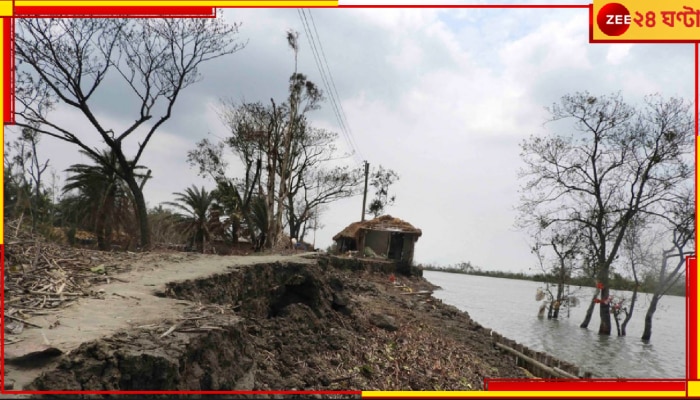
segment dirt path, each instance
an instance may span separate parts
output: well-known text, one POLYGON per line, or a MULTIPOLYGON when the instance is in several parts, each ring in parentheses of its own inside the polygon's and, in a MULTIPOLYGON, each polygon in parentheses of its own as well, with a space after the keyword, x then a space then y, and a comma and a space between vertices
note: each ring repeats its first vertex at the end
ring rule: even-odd
POLYGON ((28 320, 42 328, 26 328, 21 334, 9 336, 22 342, 5 345, 6 382, 13 381, 15 390, 484 390, 484 378, 527 376, 511 356, 494 349, 491 333, 469 318, 469 315, 429 295, 436 288, 420 276, 396 276, 388 269, 388 263, 323 256, 312 258, 305 254, 235 257, 151 252, 129 262, 128 272, 110 275, 108 284, 89 286, 92 297, 80 297, 76 304, 28 320), (7 361, 34 352, 34 359, 46 361, 22 366, 7 361), (51 345, 64 355, 35 354, 51 345))
MULTIPOLYGON (((65 354, 77 348, 84 343, 109 336, 127 328, 147 325, 168 319, 174 320, 182 316, 186 308, 193 306, 192 302, 162 297, 167 283, 201 279, 228 272, 246 265, 280 262, 314 263, 300 254, 289 256, 272 255, 258 256, 207 256, 187 254, 177 255, 170 254, 166 255, 153 254, 139 260, 129 272, 113 276, 110 283, 91 287, 99 296, 81 298, 72 306, 44 315, 31 317, 28 321, 43 328, 26 328, 19 336, 20 342, 5 345, 5 357, 17 359, 50 346, 58 349, 65 354)), ((14 382, 14 390, 20 390, 44 371, 55 367, 55 362, 39 365, 32 365, 20 367, 6 363, 6 382, 14 382)))

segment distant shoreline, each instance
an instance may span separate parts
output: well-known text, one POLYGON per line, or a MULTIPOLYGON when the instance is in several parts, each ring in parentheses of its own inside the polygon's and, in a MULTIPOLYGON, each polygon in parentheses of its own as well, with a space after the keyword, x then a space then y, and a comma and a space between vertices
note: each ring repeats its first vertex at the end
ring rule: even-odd
MULTIPOLYGON (((491 271, 476 269, 466 271, 462 269, 454 267, 442 267, 430 265, 418 265, 425 271, 431 271, 470 275, 531 281, 543 283, 556 284, 555 277, 542 274, 537 274, 529 275, 521 272, 517 273, 500 271, 491 271)), ((634 290, 634 282, 625 278, 619 277, 611 281, 611 289, 615 290, 630 291, 634 290)), ((595 282, 592 278, 579 277, 575 277, 566 282, 565 285, 581 287, 586 287, 595 288, 595 282)), ((685 285, 684 280, 683 283, 673 286, 665 295, 686 296, 685 285)), ((654 289, 648 284, 641 283, 638 293, 652 294, 654 289)))

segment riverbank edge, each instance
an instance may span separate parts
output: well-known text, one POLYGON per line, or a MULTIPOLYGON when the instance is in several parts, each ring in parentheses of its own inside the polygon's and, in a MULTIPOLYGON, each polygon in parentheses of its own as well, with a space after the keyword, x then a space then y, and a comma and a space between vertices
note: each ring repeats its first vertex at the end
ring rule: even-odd
MULTIPOLYGON (((508 338, 489 328, 489 335, 494 346, 505 353, 515 356, 515 363, 526 370, 535 378, 592 378, 593 374, 572 363, 565 361, 545 352, 535 350, 514 340, 508 338)), ((355 271, 369 270, 373 272, 414 276, 422 280, 434 290, 441 290, 442 288, 430 282, 423 277, 423 270, 442 272, 466 274, 462 272, 443 271, 439 269, 425 269, 419 266, 412 266, 408 269, 403 270, 394 263, 363 258, 355 258, 327 256, 319 258, 322 262, 326 262, 335 267, 355 271)), ((469 317, 468 311, 461 311, 458 307, 442 302, 447 307, 453 307, 469 317)))
MULTIPOLYGON (((241 387, 240 379, 246 379, 245 390, 375 390, 388 388, 371 386, 386 378, 396 379, 394 390, 404 390, 410 379, 403 379, 398 370, 389 374, 383 359, 376 359, 373 365, 365 355, 351 371, 357 370, 357 375, 344 382, 323 372, 323 359, 316 360, 320 367, 306 371, 319 376, 287 376, 285 358, 291 357, 292 349, 281 348, 276 354, 274 344, 280 331, 297 335, 311 323, 310 330, 342 332, 343 318, 358 326, 345 329, 350 338, 333 338, 339 343, 329 343, 339 353, 354 349, 380 349, 384 345, 402 340, 419 351, 432 345, 421 335, 423 342, 409 343, 399 336, 419 326, 432 333, 431 340, 439 340, 438 333, 464 349, 467 365, 456 365, 454 371, 419 365, 427 355, 438 361, 450 358, 451 347, 435 348, 418 358, 405 360, 415 371, 405 372, 415 379, 438 371, 448 375, 463 372, 457 368, 468 368, 473 377, 513 378, 552 377, 542 370, 522 362, 522 357, 515 357, 495 348, 496 341, 501 340, 519 349, 525 354, 538 355, 528 349, 483 327, 469 318, 468 314, 431 296, 406 294, 432 291, 436 287, 422 277, 419 270, 414 269, 407 275, 397 274, 388 263, 362 259, 338 261, 332 258, 314 256, 320 269, 306 265, 245 265, 239 274, 231 272, 200 279, 168 283, 168 297, 187 299, 201 304, 226 302, 237 308, 237 314, 262 316, 274 309, 274 316, 256 322, 258 327, 224 326, 225 330, 256 346, 259 352, 274 353, 277 358, 263 374, 259 372, 266 364, 256 351, 241 345, 233 355, 251 360, 245 369, 235 373, 242 376, 211 390, 241 387), (316 293, 306 300, 294 302, 300 287, 316 293), (221 278, 225 276, 235 277, 225 285, 221 278), (361 301, 363 296, 372 298, 366 304, 361 301), (410 314, 419 318, 402 318, 410 314), (253 374, 259 381, 252 383, 253 374), (349 272, 343 276, 336 271, 349 272)), ((136 342, 113 337, 89 343, 64 357, 57 369, 44 374, 30 386, 40 390, 55 390, 59 382, 72 382, 71 388, 79 390, 123 390, 125 372, 112 369, 109 376, 88 376, 95 366, 89 363, 97 358, 103 364, 116 357, 122 365, 133 365, 139 349, 123 350, 136 342)), ((191 344, 198 341, 207 342, 210 350, 222 339, 203 333, 189 336, 188 341, 183 340, 183 334, 175 332, 167 336, 179 345, 178 354, 197 355, 201 349, 193 350, 191 344)), ((187 390, 211 389, 200 381, 189 379, 187 390)), ((570 368, 562 361, 543 355, 543 359, 557 368, 570 368)), ((428 382, 421 382, 411 390, 435 390, 428 382)), ((173 370, 168 382, 178 380, 177 371, 173 370)), ((444 380, 444 389, 448 389, 453 380, 444 380)), ((198 373, 206 378, 208 371, 198 368, 198 373)), ((172 361, 178 355, 169 354, 167 358, 173 366, 172 361)), ((466 386, 478 390, 483 387, 475 387, 473 381, 466 386)), ((327 345, 325 340, 314 345, 321 347, 327 345)), ((153 340, 145 334, 139 340, 153 340)), ((155 390, 170 390, 158 386, 155 390)))

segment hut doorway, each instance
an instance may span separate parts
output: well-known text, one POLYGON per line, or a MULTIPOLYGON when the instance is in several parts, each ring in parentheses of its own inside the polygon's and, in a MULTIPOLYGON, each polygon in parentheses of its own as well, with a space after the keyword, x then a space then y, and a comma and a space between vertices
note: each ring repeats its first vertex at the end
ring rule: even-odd
POLYGON ((387 256, 389 259, 396 260, 401 260, 403 247, 404 235, 401 233, 391 233, 389 246, 389 250, 387 256))

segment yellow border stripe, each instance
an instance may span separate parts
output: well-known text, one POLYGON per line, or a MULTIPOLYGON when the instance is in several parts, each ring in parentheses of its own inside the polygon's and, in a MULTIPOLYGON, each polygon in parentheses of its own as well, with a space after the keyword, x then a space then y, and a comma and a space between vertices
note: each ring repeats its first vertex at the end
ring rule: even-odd
POLYGON ((4 0, 0 1, 0 16, 12 16, 13 14, 14 8, 13 10, 14 5, 12 1, 7 0, 4 0))
POLYGON ((700 397, 700 381, 688 381, 687 387, 688 389, 688 396, 691 397, 700 397))
POLYGON ((686 397, 686 391, 622 391, 618 392, 604 391, 588 391, 584 392, 576 391, 456 391, 452 392, 444 391, 362 391, 362 398, 385 397, 422 397, 420 398, 429 397, 497 397, 534 397, 538 398, 547 397, 569 397, 580 396, 584 393, 586 397, 632 397, 636 398, 651 397, 686 397))
POLYGON ((292 0, 288 1, 280 0, 260 1, 248 0, 238 1, 234 0, 204 1, 191 0, 175 1, 170 0, 156 1, 111 0, 101 1, 79 0, 60 1, 40 0, 17 0, 14 5, 19 7, 26 6, 38 7, 53 6, 67 7, 84 6, 126 6, 130 7, 145 6, 160 6, 165 7, 178 6, 221 7, 248 7, 252 6, 271 7, 278 7, 282 6, 291 7, 303 7, 316 6, 333 7, 338 6, 338 0, 322 0, 318 1, 308 0, 292 0))

